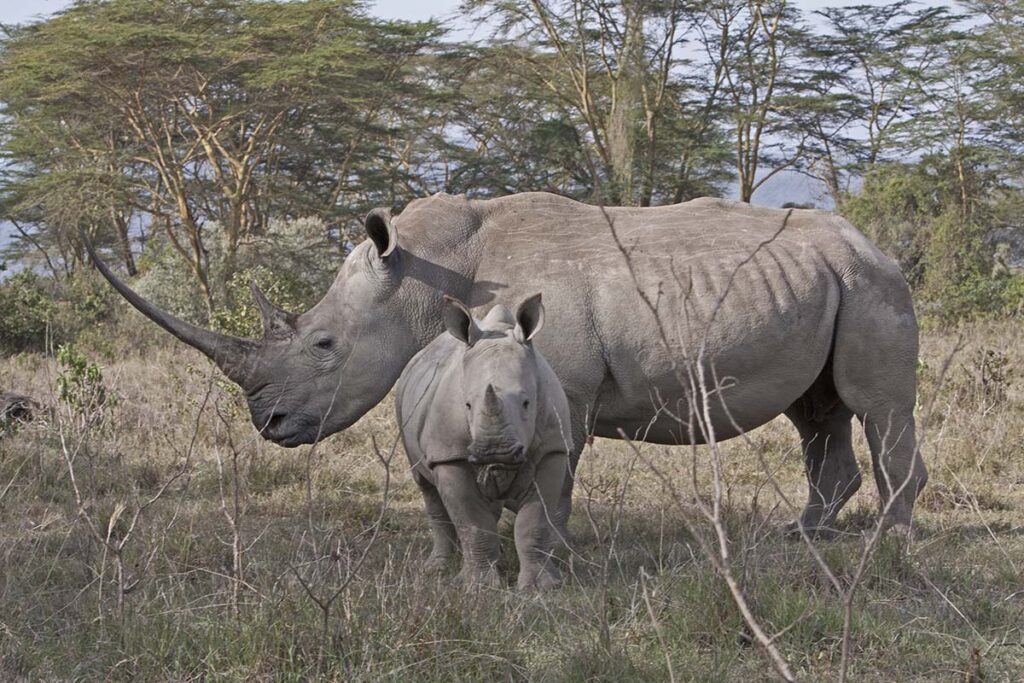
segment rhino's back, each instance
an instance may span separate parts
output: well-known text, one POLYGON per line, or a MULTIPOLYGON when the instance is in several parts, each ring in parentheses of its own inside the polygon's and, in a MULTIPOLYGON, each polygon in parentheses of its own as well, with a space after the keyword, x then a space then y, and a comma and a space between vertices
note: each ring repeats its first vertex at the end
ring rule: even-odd
MULTIPOLYGON (((610 426, 647 427, 653 394, 667 399, 680 393, 679 362, 686 358, 703 357, 720 377, 742 378, 742 384, 730 390, 733 414, 742 429, 755 427, 786 409, 814 381, 827 359, 844 279, 872 259, 883 265, 885 260, 843 219, 818 211, 767 209, 724 200, 702 199, 668 207, 600 209, 542 193, 489 201, 481 207, 486 244, 476 275, 479 286, 473 304, 482 305, 495 296, 512 298, 542 290, 554 324, 537 341, 571 396, 594 396, 599 434, 605 417, 610 426)), ((678 441, 678 435, 650 433, 652 440, 678 441)), ((722 433, 735 432, 725 423, 722 433)))
MULTIPOLYGON (((472 280, 468 303, 475 308, 519 299, 542 291, 550 322, 536 340, 573 402, 596 415, 598 435, 618 429, 648 431, 653 395, 670 402, 685 398, 677 371, 683 364, 699 355, 710 372, 736 382, 729 391, 731 417, 715 427, 724 436, 752 428, 782 412, 812 384, 827 360, 844 291, 860 288, 906 288, 895 266, 844 219, 822 211, 762 208, 718 199, 701 199, 671 206, 644 208, 601 208, 545 193, 529 193, 482 201, 442 195, 410 206, 411 217, 422 216, 426 241, 462 258, 472 280)), ((654 429, 646 432, 648 440, 679 441, 679 435, 654 429)))
POLYGON ((480 215, 488 254, 537 256, 541 244, 547 249, 546 259, 558 261, 584 259, 597 266, 593 259, 621 261, 623 248, 640 257, 702 259, 732 252, 750 253, 751 248, 767 240, 790 244, 818 245, 824 249, 834 241, 838 244, 847 238, 838 228, 846 222, 822 211, 759 207, 739 202, 714 198, 701 198, 673 205, 653 207, 604 207, 589 205, 548 193, 523 193, 500 198, 468 202, 467 206, 480 215))

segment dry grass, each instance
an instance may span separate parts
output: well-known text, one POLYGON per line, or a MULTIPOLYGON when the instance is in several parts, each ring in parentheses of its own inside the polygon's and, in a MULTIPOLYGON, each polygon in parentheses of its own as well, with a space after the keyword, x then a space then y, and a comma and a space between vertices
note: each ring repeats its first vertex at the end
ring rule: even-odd
MULTIPOLYGON (((381 406, 350 430, 314 448, 283 450, 256 439, 238 398, 209 381, 209 369, 191 352, 162 341, 127 354, 115 344, 103 366, 106 386, 118 402, 80 418, 53 397, 58 367, 49 359, 31 355, 0 361, 0 386, 34 395, 55 408, 49 417, 0 440, 0 679, 299 680, 316 676, 339 680, 763 680, 773 675, 722 584, 684 529, 669 487, 690 492, 690 451, 643 447, 639 458, 623 443, 597 440, 582 462, 574 516, 575 550, 561 554, 567 586, 543 597, 504 591, 463 591, 418 571, 430 547, 427 525, 402 453, 394 455, 385 492, 385 470, 396 436, 389 405, 381 406)), ((851 681, 1019 681, 1024 668, 1024 378, 1011 375, 1024 361, 1020 327, 1004 322, 925 336, 921 374, 926 440, 925 453, 932 477, 918 510, 919 538, 908 550, 889 539, 879 548, 856 600, 851 681), (946 358, 958 347, 944 382, 937 386, 946 358)), ((780 502, 750 446, 736 440, 724 444, 727 520, 738 574, 754 611, 799 679, 835 680, 839 667, 843 610, 832 586, 803 543, 783 539, 777 530, 795 514, 780 502)), ((854 570, 878 500, 869 481, 841 517, 842 538, 818 545, 834 573, 847 579, 854 570)), ((779 419, 751 435, 785 493, 800 502, 806 496, 795 430, 779 419)), ((507 539, 502 567, 514 577, 515 552, 507 539)))

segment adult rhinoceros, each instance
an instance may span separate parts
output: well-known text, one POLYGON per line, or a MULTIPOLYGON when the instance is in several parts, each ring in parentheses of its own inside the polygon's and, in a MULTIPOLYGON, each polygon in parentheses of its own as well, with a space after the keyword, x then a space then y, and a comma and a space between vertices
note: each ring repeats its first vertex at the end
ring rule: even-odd
MULTIPOLYGON (((888 522, 909 526, 915 497, 927 479, 915 440, 917 328, 908 287, 896 266, 844 219, 819 211, 766 209, 713 198, 654 208, 601 208, 540 192, 479 201, 443 194, 414 201, 396 218, 383 208, 370 212, 364 224, 369 239, 353 249, 325 297, 309 311, 297 315, 277 309, 253 288, 266 325, 262 341, 226 337, 179 321, 141 299, 98 263, 105 276, 136 308, 183 341, 203 352, 246 392, 253 423, 267 439, 288 447, 315 442, 351 425, 385 397, 412 356, 440 333, 444 293, 478 308, 542 291, 552 322, 535 341, 563 383, 571 406, 575 464, 587 433, 616 438, 622 433, 650 443, 678 444, 728 439, 785 413, 801 434, 810 493, 800 521, 810 530, 828 527, 862 482, 851 444, 851 417, 857 416, 865 428, 882 502, 890 500, 888 522), (706 393, 691 379, 703 375, 706 393)), ((569 513, 573 479, 568 478, 556 519, 564 523, 569 513)))

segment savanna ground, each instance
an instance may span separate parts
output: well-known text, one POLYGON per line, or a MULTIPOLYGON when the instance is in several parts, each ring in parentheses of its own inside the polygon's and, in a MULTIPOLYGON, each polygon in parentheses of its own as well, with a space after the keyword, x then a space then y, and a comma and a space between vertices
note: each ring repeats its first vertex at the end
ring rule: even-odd
MULTIPOLYGON (((545 595, 523 595, 510 590, 466 590, 419 571, 430 544, 420 498, 399 445, 388 402, 353 427, 315 447, 282 450, 257 438, 241 402, 197 354, 154 332, 98 332, 82 353, 102 367, 102 381, 71 360, 24 354, 0 361, 0 386, 33 394, 48 406, 42 419, 0 439, 0 679, 5 680, 453 680, 766 680, 776 675, 745 625, 726 587, 682 523, 684 514, 707 532, 695 508, 690 465, 697 461, 699 495, 711 497, 707 450, 643 446, 637 454, 627 443, 597 440, 586 450, 578 476, 572 550, 559 552, 566 586, 545 595)), ((1024 360, 1020 323, 986 323, 924 336, 920 371, 924 450, 932 479, 918 507, 916 538, 909 546, 887 537, 870 559, 852 597, 849 681, 1020 681, 1024 673, 1024 377, 1013 376, 1024 360)), ((842 595, 803 542, 784 538, 779 529, 796 514, 778 495, 802 505, 806 491, 795 430, 782 419, 722 446, 725 513, 733 570, 757 619, 801 680, 835 680, 839 677, 844 613, 842 595)), ((873 481, 869 477, 840 519, 841 537, 816 546, 845 592, 856 573, 878 504, 873 481)), ((513 581, 516 561, 507 519, 502 566, 513 581)), ((863 438, 856 446, 865 476, 869 471, 863 438)))

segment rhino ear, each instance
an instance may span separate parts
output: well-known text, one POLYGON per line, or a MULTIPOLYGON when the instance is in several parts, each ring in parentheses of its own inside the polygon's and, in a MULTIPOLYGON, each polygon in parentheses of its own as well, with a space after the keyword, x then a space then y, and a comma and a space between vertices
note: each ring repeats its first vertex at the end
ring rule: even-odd
POLYGON ((255 301, 258 307, 263 324, 265 338, 281 338, 291 336, 294 332, 294 315, 279 308, 270 302, 258 287, 254 281, 250 281, 250 288, 255 301))
POLYGON ((481 336, 481 332, 467 307, 461 301, 449 296, 444 297, 446 304, 443 316, 446 329, 453 336, 471 348, 481 336))
POLYGON ((521 303, 516 312, 516 326, 514 331, 515 339, 521 343, 526 343, 532 340, 537 333, 543 328, 544 320, 544 308, 542 302, 542 295, 538 293, 528 298, 521 303))
POLYGON ((364 222, 364 227, 367 235, 373 242, 380 257, 385 259, 392 254, 398 245, 398 234, 391 217, 391 209, 383 208, 375 208, 368 214, 364 222))

